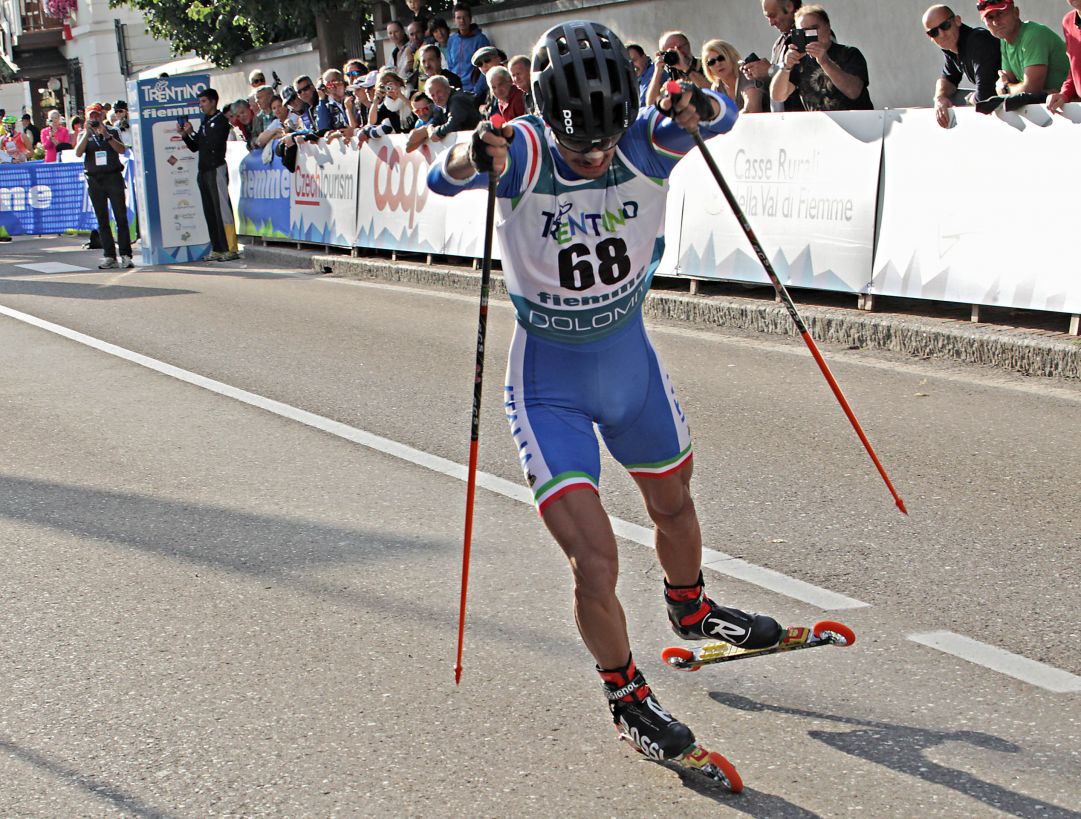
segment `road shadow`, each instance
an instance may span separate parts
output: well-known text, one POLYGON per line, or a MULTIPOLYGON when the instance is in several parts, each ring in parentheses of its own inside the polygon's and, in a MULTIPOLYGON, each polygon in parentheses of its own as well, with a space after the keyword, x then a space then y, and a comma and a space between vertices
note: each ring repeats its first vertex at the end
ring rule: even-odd
POLYGON ((109 285, 105 284, 34 279, 14 279, 0 278, 0 295, 25 295, 69 299, 80 299, 105 301, 125 299, 196 294, 198 291, 185 289, 150 287, 131 285, 109 285))
MULTIPOLYGON (((456 567, 462 544, 456 537, 436 538, 401 534, 391 521, 388 528, 338 526, 282 516, 256 514, 224 507, 17 477, 0 474, 0 518, 47 528, 193 565, 238 573, 324 599, 330 599, 385 617, 387 621, 427 622, 440 630, 456 628, 456 618, 449 607, 458 601, 458 574, 447 577, 447 598, 400 593, 396 584, 411 568, 443 560, 456 567), (325 573, 331 567, 364 568, 362 576, 352 574, 345 585, 325 573)), ((533 627, 509 621, 496 611, 485 616, 474 608, 470 613, 470 632, 509 652, 520 651, 524 644, 558 662, 580 659, 583 650, 578 642, 542 626, 533 627)), ((402 511, 403 520, 435 519, 429 510, 416 508, 402 511)))
POLYGON ((996 736, 978 731, 942 731, 855 718, 806 709, 761 703, 737 694, 713 691, 708 695, 721 705, 741 711, 777 713, 856 726, 857 730, 842 732, 815 730, 808 731, 809 736, 837 750, 939 786, 949 788, 983 803, 996 810, 1022 817, 1040 816, 1044 819, 1081 819, 1081 813, 1019 793, 981 779, 965 771, 950 768, 930 760, 925 754, 928 749, 950 742, 958 742, 1001 753, 1016 754, 1024 750, 1021 746, 996 736))
POLYGON ((66 784, 75 786, 90 795, 126 815, 141 817, 148 819, 166 819, 169 815, 146 804, 134 796, 113 785, 98 778, 52 760, 36 752, 21 747, 0 737, 0 753, 5 753, 23 763, 45 772, 66 784))

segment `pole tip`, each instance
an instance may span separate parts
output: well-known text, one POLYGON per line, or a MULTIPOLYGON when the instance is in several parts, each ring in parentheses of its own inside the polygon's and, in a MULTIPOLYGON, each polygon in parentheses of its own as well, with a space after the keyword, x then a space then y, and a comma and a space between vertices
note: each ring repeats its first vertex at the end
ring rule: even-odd
POLYGON ((900 511, 907 516, 908 512, 906 507, 902 499, 898 498, 896 500, 896 504, 900 511))
POLYGON ((462 665, 456 665, 454 670, 455 672, 455 682, 456 686, 460 685, 460 681, 462 673, 462 665))

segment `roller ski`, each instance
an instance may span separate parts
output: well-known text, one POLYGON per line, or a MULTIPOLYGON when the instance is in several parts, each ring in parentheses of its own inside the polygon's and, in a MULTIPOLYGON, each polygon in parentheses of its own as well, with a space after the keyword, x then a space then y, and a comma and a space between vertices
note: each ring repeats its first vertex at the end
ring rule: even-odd
POLYGON ((723 642, 713 642, 694 648, 676 646, 665 648, 660 655, 671 668, 691 672, 697 671, 704 665, 726 662, 791 651, 834 645, 845 647, 851 646, 856 640, 854 632, 846 625, 833 621, 819 621, 811 628, 797 626, 786 629, 781 640, 773 646, 761 648, 742 647, 723 642))
POLYGON ((734 766, 720 753, 709 751, 697 742, 690 729, 666 711, 659 703, 632 660, 624 668, 599 671, 618 736, 648 759, 669 768, 693 772, 723 786, 733 793, 741 792, 744 784, 734 766))

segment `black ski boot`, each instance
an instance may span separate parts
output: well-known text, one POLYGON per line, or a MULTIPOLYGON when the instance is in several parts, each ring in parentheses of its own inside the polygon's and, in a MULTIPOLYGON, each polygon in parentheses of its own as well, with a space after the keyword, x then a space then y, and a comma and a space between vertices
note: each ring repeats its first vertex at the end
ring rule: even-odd
POLYGON ((766 615, 745 612, 737 609, 719 606, 704 595, 703 577, 700 573, 697 584, 685 587, 672 586, 665 579, 665 599, 672 628, 679 637, 686 640, 721 640, 741 648, 752 649, 768 648, 777 644, 785 632, 775 619, 766 615))
POLYGON ((608 670, 597 668, 603 682, 603 686, 617 729, 632 742, 644 755, 657 760, 678 758, 695 744, 695 737, 688 727, 670 715, 659 703, 631 658, 625 667, 608 670))

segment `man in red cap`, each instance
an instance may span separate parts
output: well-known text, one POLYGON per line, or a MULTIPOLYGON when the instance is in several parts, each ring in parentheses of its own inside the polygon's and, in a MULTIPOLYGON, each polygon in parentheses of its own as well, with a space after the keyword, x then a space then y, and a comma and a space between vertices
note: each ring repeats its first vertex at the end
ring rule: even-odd
POLYGON ((977 9, 989 31, 1000 40, 1001 64, 996 90, 999 96, 1010 96, 1022 93, 1040 94, 1058 90, 1066 78, 1068 71, 1068 62, 1064 41, 1048 27, 1036 22, 1021 20, 1019 9, 1012 0, 978 0, 977 9))
POLYGON ((86 124, 75 147, 75 156, 85 156, 84 167, 89 197, 96 217, 104 255, 98 269, 133 268, 130 231, 127 218, 126 187, 123 177, 124 166, 119 157, 127 150, 119 131, 104 122, 104 107, 98 103, 91 103, 84 111, 86 124), (120 248, 119 264, 109 218, 110 205, 117 229, 117 238, 120 248))
POLYGON ((1069 74, 1059 90, 1051 95, 1047 102, 1048 109, 1053 113, 1060 113, 1063 104, 1081 99, 1081 0, 1067 0, 1070 10, 1063 19, 1063 31, 1069 63, 1069 74))

